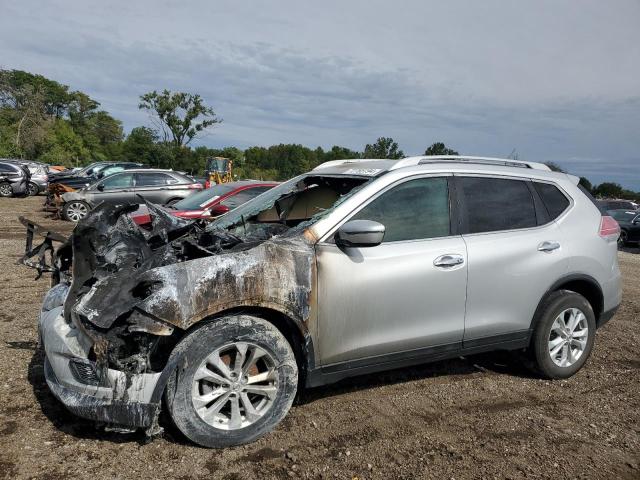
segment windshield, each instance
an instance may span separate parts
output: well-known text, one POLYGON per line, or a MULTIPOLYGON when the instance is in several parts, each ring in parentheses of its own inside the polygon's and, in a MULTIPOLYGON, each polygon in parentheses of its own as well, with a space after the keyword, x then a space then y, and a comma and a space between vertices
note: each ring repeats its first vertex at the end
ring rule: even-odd
POLYGON ((93 175, 97 173, 101 170, 105 168, 108 164, 100 163, 93 163, 95 164, 91 164, 83 169, 79 172, 78 171, 78 176, 89 176, 93 175))
POLYGON ((369 177, 338 175, 321 175, 310 173, 301 175, 273 188, 231 211, 209 225, 208 230, 239 228, 245 231, 267 225, 282 225, 285 231, 292 228, 298 230, 308 225, 310 220, 316 221, 330 212, 334 207, 356 191, 359 187, 373 179, 369 177))
POLYGON ((237 185, 226 183, 228 184, 219 184, 194 194, 190 195, 184 199, 174 204, 173 207, 178 210, 198 210, 202 209, 209 203, 216 198, 231 192, 232 191, 237 188, 237 185))

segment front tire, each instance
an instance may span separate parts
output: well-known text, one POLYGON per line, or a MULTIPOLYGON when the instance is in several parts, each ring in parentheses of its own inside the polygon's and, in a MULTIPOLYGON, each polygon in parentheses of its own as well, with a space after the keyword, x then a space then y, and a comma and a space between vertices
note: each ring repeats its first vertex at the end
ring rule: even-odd
POLYGON ((580 294, 565 289, 551 294, 546 301, 537 320, 533 336, 532 350, 536 368, 539 373, 546 378, 553 379, 564 379, 572 376, 585 364, 592 350, 595 339, 596 328, 595 315, 589 302, 580 294))
POLYGON ((65 203, 62 212, 63 218, 69 221, 76 223, 82 219, 88 214, 90 210, 90 206, 86 202, 77 200, 65 203))
POLYGON ((290 408, 296 395, 298 380, 298 370, 294 354, 288 341, 275 326, 260 318, 246 315, 235 315, 217 319, 206 324, 187 335, 176 347, 176 351, 183 352, 184 360, 179 363, 185 367, 177 371, 168 382, 166 393, 167 407, 174 422, 180 431, 193 442, 205 447, 218 448, 239 445, 253 441, 272 430, 284 417, 290 408))
POLYGON ((10 183, 6 182, 1 182, 0 185, 0 197, 12 197, 13 195, 13 191, 10 183))

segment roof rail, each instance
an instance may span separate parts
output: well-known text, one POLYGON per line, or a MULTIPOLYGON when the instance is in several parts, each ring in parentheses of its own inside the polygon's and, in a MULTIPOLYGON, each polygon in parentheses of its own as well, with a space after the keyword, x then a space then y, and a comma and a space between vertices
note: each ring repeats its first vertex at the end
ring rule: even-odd
MULTIPOLYGON (((550 171, 551 169, 546 165, 541 163, 489 157, 466 156, 458 155, 444 155, 440 156, 416 156, 403 158, 393 162, 388 170, 394 170, 405 167, 424 165, 434 163, 453 163, 502 166, 532 169, 550 171)), ((362 162, 383 161, 390 162, 390 159, 345 159, 325 162, 315 167, 313 170, 319 170, 340 165, 351 164, 357 164, 362 162)))
POLYGON ((463 156, 457 155, 444 155, 442 156, 425 156, 407 157, 396 162, 389 170, 392 170, 404 167, 429 164, 432 163, 461 163, 504 166, 550 171, 549 167, 541 163, 488 157, 463 156))

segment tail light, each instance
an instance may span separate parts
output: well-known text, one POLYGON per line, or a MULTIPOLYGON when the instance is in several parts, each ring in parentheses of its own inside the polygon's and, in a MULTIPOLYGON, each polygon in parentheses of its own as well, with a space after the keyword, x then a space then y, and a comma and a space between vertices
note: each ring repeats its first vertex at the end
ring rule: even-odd
POLYGON ((211 184, 209 180, 206 180, 205 184, 205 188, 207 189, 210 188, 211 184))
POLYGON ((601 220, 599 234, 601 237, 606 238, 611 236, 615 236, 617 237, 620 233, 620 227, 617 221, 613 217, 602 215, 601 220))
POLYGON ((195 183, 193 184, 189 184, 188 187, 190 189, 197 189, 199 190, 203 188, 203 186, 199 183, 195 183))

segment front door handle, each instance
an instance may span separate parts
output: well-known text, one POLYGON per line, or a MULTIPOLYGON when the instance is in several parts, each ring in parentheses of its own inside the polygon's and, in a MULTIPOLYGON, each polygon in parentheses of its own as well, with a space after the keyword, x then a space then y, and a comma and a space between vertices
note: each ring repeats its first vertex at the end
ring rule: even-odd
POLYGON ((549 253, 550 253, 560 248, 560 243, 553 241, 544 241, 538 245, 538 251, 549 253))
POLYGON ((449 268, 454 267, 460 265, 464 263, 464 259, 462 255, 456 254, 446 254, 436 258, 433 263, 435 267, 445 268, 449 268))

